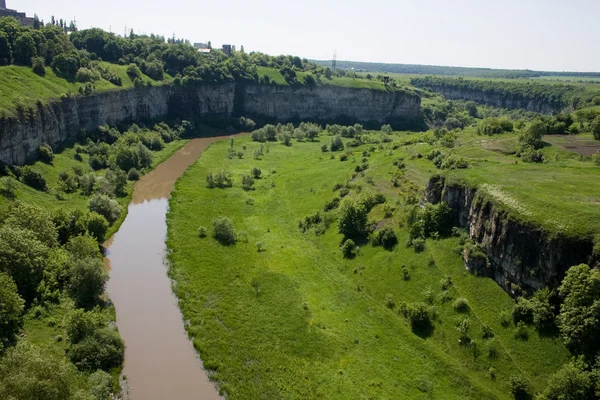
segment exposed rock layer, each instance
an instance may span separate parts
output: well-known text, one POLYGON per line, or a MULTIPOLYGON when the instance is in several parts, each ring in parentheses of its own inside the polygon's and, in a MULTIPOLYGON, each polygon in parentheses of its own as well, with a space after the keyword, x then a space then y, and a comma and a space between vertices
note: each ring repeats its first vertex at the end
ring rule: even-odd
MULTIPOLYGON (((589 263, 593 250, 592 240, 572 238, 561 235, 551 235, 540 228, 517 221, 512 218, 478 193, 477 190, 458 185, 446 184, 443 177, 433 176, 427 186, 426 199, 431 203, 446 202, 453 211, 454 224, 467 229, 470 237, 477 243, 481 244, 488 257, 487 268, 476 268, 479 272, 483 271, 498 282, 504 289, 514 294, 519 294, 520 290, 528 292, 548 286, 553 289, 558 288, 569 267, 583 263, 589 263)), ((470 265, 469 260, 465 260, 467 265, 470 265)))
POLYGON ((4 118, 0 120, 0 161, 9 164, 22 165, 29 158, 34 157, 39 146, 44 142, 56 147, 66 140, 73 139, 81 130, 90 131, 102 125, 153 119, 168 116, 177 116, 186 118, 209 117, 256 116, 278 121, 310 119, 324 122, 342 119, 357 122, 376 121, 380 123, 405 119, 421 119, 420 97, 413 93, 347 88, 330 86, 304 87, 297 88, 277 86, 227 83, 194 87, 178 87, 172 86, 148 87, 100 93, 85 97, 78 96, 62 99, 47 105, 38 105, 36 109, 22 111, 18 118, 4 118))

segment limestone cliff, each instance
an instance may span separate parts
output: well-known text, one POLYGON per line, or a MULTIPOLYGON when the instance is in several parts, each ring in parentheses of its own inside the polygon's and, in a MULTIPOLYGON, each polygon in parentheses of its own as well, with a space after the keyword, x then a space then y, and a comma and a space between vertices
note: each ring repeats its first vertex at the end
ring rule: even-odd
POLYGON ((34 156, 41 143, 47 143, 55 147, 74 137, 83 130, 90 131, 102 125, 138 121, 176 115, 185 118, 193 118, 214 116, 229 117, 237 116, 266 117, 275 121, 306 119, 327 122, 342 118, 356 122, 376 121, 381 123, 403 119, 421 119, 420 97, 412 92, 395 92, 327 86, 318 86, 313 88, 226 83, 192 87, 168 86, 148 87, 99 93, 84 97, 76 96, 61 99, 47 105, 40 104, 34 109, 21 111, 18 117, 0 119, 0 161, 9 164, 21 165, 34 156))
POLYGON ((559 112, 566 107, 534 99, 530 99, 518 96, 509 96, 499 93, 488 93, 478 90, 473 90, 457 89, 440 86, 441 87, 432 87, 433 90, 444 95, 447 99, 454 100, 470 100, 480 104, 486 105, 498 108, 515 109, 523 109, 549 115, 559 112))
POLYGON ((497 207, 474 189, 459 185, 447 184, 443 177, 435 176, 429 182, 425 196, 428 201, 434 203, 445 201, 452 210, 455 225, 466 228, 472 240, 481 245, 487 254, 487 263, 474 262, 465 257, 467 267, 477 267, 477 272, 492 277, 506 290, 517 295, 519 287, 528 292, 544 287, 557 288, 569 267, 582 263, 589 263, 593 250, 592 240, 567 237, 563 235, 550 234, 541 228, 518 221, 497 207))

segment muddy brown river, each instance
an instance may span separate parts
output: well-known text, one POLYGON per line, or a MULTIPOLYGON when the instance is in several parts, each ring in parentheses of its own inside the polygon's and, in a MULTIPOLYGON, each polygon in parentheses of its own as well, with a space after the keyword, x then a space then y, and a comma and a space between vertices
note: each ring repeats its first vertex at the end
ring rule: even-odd
POLYGON ((172 292, 165 262, 166 217, 169 195, 176 181, 210 144, 225 137, 193 139, 153 171, 143 177, 136 183, 132 200, 128 209, 128 215, 119 230, 105 245, 107 249, 107 263, 110 267, 110 277, 107 287, 108 295, 116 307, 117 327, 126 344, 124 370, 128 385, 126 397, 133 400, 190 400, 219 399, 216 388, 210 381, 186 333, 176 297, 172 292))

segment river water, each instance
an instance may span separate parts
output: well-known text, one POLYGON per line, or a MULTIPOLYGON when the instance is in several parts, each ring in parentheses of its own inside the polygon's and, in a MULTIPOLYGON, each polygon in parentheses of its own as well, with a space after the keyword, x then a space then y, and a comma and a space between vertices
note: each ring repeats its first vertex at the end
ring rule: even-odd
POLYGON ((168 208, 168 198, 176 181, 210 144, 225 137, 193 139, 167 160, 137 182, 126 218, 117 233, 106 244, 106 262, 110 269, 110 278, 107 285, 107 292, 116 309, 117 327, 126 344, 124 370, 128 385, 128 398, 135 400, 200 400, 219 399, 216 388, 210 381, 185 331, 176 296, 172 293, 171 284, 164 259, 166 250, 165 241, 167 232, 166 215, 168 208))

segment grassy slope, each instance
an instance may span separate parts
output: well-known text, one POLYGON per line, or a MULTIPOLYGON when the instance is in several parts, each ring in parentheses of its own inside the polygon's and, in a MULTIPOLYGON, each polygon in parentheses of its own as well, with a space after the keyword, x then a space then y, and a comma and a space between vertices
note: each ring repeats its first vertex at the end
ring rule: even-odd
MULTIPOLYGON (((432 398, 457 399, 508 398, 507 378, 522 369, 537 391, 542 389, 548 376, 566 360, 568 355, 556 337, 541 337, 531 330, 529 341, 520 342, 514 338, 513 329, 500 327, 499 313, 512 308, 513 302, 492 280, 468 274, 455 250, 456 239, 429 241, 425 252, 418 254, 403 245, 408 237, 407 227, 398 228, 404 219, 400 206, 392 219, 382 223, 396 228, 400 243, 392 252, 366 245, 355 260, 344 260, 339 252, 340 239, 335 222, 323 236, 300 232, 296 223, 305 216, 322 209, 324 203, 334 197, 332 186, 349 178, 354 167, 353 161, 341 162, 320 152, 320 143, 295 143, 289 148, 276 144, 269 144, 270 151, 259 162, 250 157, 259 145, 246 138, 236 139, 235 147, 247 146, 245 159, 226 160, 227 142, 220 142, 209 148, 178 182, 170 203, 168 245, 172 252, 172 275, 185 319, 191 321, 188 330, 207 368, 218 369, 215 376, 232 398, 432 398), (392 294, 397 302, 423 301, 426 288, 433 290, 439 316, 431 336, 421 337, 412 332, 404 317, 385 307, 386 294, 392 294), (437 298, 441 292, 439 281, 446 274, 451 274, 457 286, 452 291, 453 299, 464 295, 471 304, 471 337, 477 340, 479 350, 475 358, 471 348, 459 346, 455 322, 463 316, 454 311, 450 302, 442 305, 437 298), (247 233, 248 242, 229 247, 220 246, 213 238, 199 239, 196 232, 199 226, 210 227, 213 218, 222 215, 232 218, 237 231, 247 233), (225 167, 236 177, 232 189, 207 189, 203 183, 206 174, 225 167), (262 168, 264 178, 256 182, 256 191, 244 192, 240 187, 241 176, 253 167, 262 168), (482 322, 494 329, 500 357, 488 358, 488 342, 481 339, 482 322), (410 281, 402 281, 400 267, 407 264, 411 274, 410 281), (491 380, 487 372, 491 365, 497 370, 497 380, 491 380), (264 242, 267 251, 258 253, 255 242, 264 242), (249 197, 254 199, 254 206, 245 203, 249 197)), ((362 185, 364 191, 382 191, 393 205, 401 202, 401 195, 410 186, 407 182, 399 191, 390 185, 391 162, 405 151, 399 148, 393 156, 378 149, 371 158, 367 175, 373 178, 373 186, 360 177, 355 183, 362 185)), ((425 181, 427 172, 411 165, 408 176, 420 182, 425 181)), ((372 221, 382 220, 382 211, 380 205, 371 212, 372 221)))
MULTIPOLYGON (((47 66, 45 78, 34 74, 31 68, 12 65, 0 67, 0 117, 15 116, 16 106, 21 106, 25 109, 32 107, 39 101, 43 103, 60 98, 64 94, 78 94, 78 89, 82 84, 71 79, 67 80, 57 75, 47 66)), ((93 84, 97 91, 103 91, 133 88, 133 83, 126 73, 127 66, 102 62, 103 65, 111 69, 114 73, 122 78, 122 87, 117 86, 103 79, 93 84)), ((171 78, 165 75, 164 81, 156 81, 144 75, 143 78, 144 82, 151 82, 156 86, 170 82, 171 78)))
MULTIPOLYGON (((547 162, 542 164, 523 163, 516 156, 504 154, 516 151, 518 147, 516 134, 497 135, 493 137, 478 136, 472 127, 459 134, 455 149, 440 148, 444 153, 453 154, 468 159, 472 166, 465 170, 439 171, 427 159, 417 160, 413 163, 423 177, 442 171, 453 181, 457 181, 483 190, 498 205, 508 210, 512 216, 543 227, 550 232, 560 232, 570 236, 587 237, 600 233, 600 226, 597 222, 598 208, 600 201, 600 187, 596 184, 600 179, 600 169, 588 160, 581 160, 579 155, 568 151, 561 147, 551 146, 550 142, 560 143, 561 138, 547 136, 547 146, 542 150, 547 162)), ((433 147, 422 142, 408 147, 408 154, 427 154, 433 147)), ((590 134, 584 134, 573 137, 583 144, 589 144, 590 134)))

